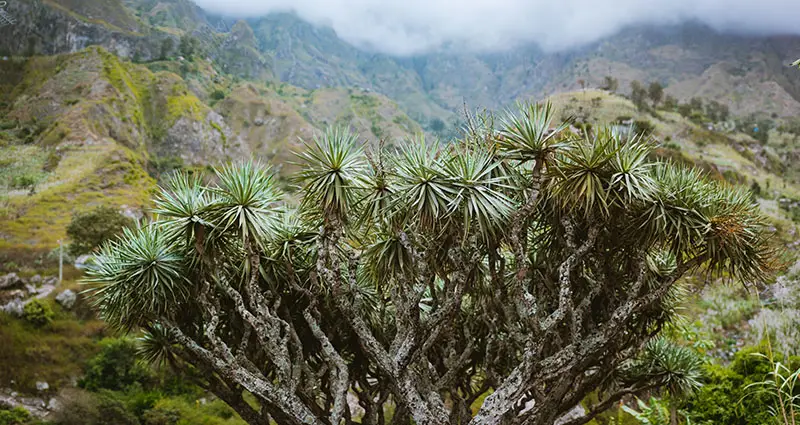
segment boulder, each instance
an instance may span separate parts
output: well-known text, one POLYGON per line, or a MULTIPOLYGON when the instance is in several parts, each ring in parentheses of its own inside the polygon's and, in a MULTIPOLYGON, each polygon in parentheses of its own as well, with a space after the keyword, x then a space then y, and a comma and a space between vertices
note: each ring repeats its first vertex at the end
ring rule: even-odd
POLYGON ((15 273, 9 273, 0 277, 0 289, 14 289, 23 285, 26 282, 15 273))
POLYGON ((46 391, 50 388, 48 383, 45 381, 37 381, 35 385, 37 390, 41 392, 46 391))
POLYGON ((25 286, 25 290, 30 294, 35 294, 37 293, 37 289, 36 286, 30 284, 26 284, 25 286))
POLYGON ((77 300, 77 295, 74 291, 67 289, 56 296, 55 300, 63 307, 66 309, 71 309, 74 305, 77 300))
POLYGON ((20 299, 15 299, 4 305, 0 306, 0 310, 6 313, 17 317, 21 317, 24 312, 24 302, 20 299))
POLYGON ((74 266, 78 269, 86 269, 89 263, 90 265, 92 257, 92 256, 87 254, 86 255, 82 255, 76 258, 74 266))
POLYGON ((27 294, 24 290, 15 289, 17 290, 10 290, 0 291, 0 304, 3 304, 13 300, 20 300, 25 298, 27 294))
POLYGON ((42 284, 43 280, 42 276, 38 274, 36 275, 35 275, 29 279, 29 284, 36 286, 42 284))
POLYGON ((55 286, 59 283, 58 278, 54 276, 49 276, 51 277, 45 277, 43 280, 43 284, 46 285, 55 286))

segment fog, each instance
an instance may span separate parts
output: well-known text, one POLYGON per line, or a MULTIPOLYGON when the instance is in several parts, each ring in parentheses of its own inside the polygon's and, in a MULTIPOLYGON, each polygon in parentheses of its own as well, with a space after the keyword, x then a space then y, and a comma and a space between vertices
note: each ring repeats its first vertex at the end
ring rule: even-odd
POLYGON ((800 0, 512 0, 199 0, 195 2, 209 12, 235 17, 257 17, 273 12, 294 12, 312 24, 331 27, 341 38, 357 46, 368 47, 385 53, 402 56, 428 52, 446 46, 486 51, 498 50, 523 43, 535 43, 547 50, 559 50, 584 44, 614 33, 625 26, 635 24, 674 24, 689 20, 697 20, 720 30, 766 34, 800 34, 800 0))

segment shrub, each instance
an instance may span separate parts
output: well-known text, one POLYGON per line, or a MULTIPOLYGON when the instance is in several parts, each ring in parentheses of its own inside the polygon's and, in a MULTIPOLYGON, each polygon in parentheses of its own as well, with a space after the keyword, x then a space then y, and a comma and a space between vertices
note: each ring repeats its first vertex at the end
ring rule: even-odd
POLYGON ((10 409, 6 409, 0 406, 0 425, 23 425, 28 424, 31 419, 31 416, 29 412, 23 408, 17 407, 10 409))
POLYGON ((102 425, 106 424, 123 425, 139 425, 139 421, 133 414, 126 410, 124 404, 120 401, 115 399, 108 394, 96 394, 79 390, 71 390, 61 395, 61 408, 54 414, 53 423, 57 425, 102 425))
POLYGON ((221 100, 225 98, 225 94, 222 90, 218 89, 216 89, 211 93, 210 97, 213 101, 217 101, 221 100))
POLYGON ((135 383, 146 383, 151 376, 147 367, 138 361, 135 342, 128 339, 120 339, 108 338, 100 341, 101 351, 88 362, 85 376, 79 383, 80 387, 90 390, 106 389, 111 390, 122 390, 135 383))
POLYGON ((160 407, 146 411, 143 416, 143 421, 145 425, 176 425, 181 418, 180 410, 173 408, 160 407))
POLYGON ((35 186, 38 180, 35 176, 28 174, 24 174, 22 175, 12 176, 11 187, 14 189, 25 189, 30 188, 35 186))
POLYGON ((70 254, 77 256, 91 252, 98 247, 104 242, 121 234, 124 227, 132 227, 134 224, 133 220, 123 215, 113 208, 102 206, 91 211, 77 214, 73 218, 67 228, 67 234, 71 241, 69 248, 70 254))
MULTIPOLYGON (((768 358, 764 356, 769 350, 766 344, 754 347, 745 347, 736 354, 730 366, 708 365, 705 371, 705 384, 686 403, 686 410, 691 411, 692 424, 707 425, 729 424, 736 425, 772 425, 776 423, 772 411, 774 404, 769 393, 757 392, 747 386, 765 380, 773 368, 768 358)), ((791 356, 786 363, 789 367, 796 368, 800 359, 791 356)), ((776 361, 783 361, 783 356, 775 354, 776 361)))
POLYGON ((644 135, 651 134, 655 130, 655 126, 650 121, 646 120, 637 120, 633 123, 636 133, 646 134, 644 135))
POLYGON ((42 327, 51 323, 54 317, 54 313, 49 304, 42 300, 38 299, 34 299, 26 304, 23 310, 23 319, 37 327, 42 327))

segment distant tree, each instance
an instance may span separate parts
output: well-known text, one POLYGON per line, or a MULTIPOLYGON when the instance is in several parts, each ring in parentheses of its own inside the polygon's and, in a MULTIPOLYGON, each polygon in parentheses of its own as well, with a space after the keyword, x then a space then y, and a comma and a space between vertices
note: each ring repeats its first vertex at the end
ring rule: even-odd
POLYGON ((210 95, 212 102, 216 102, 221 100, 225 98, 225 96, 226 96, 224 91, 219 89, 215 89, 210 95))
POLYGON ((703 103, 702 99, 697 97, 692 97, 689 102, 689 105, 692 111, 698 111, 702 112, 703 110, 703 103))
POLYGON ((754 179, 750 189, 752 193, 755 197, 758 197, 762 195, 762 190, 760 184, 755 180, 754 179))
POLYGON ((709 119, 713 121, 727 121, 729 114, 729 110, 728 106, 717 101, 713 100, 705 105, 706 114, 709 119))
POLYGON ((691 116, 692 112, 692 106, 688 103, 682 103, 684 104, 679 104, 677 108, 678 113, 684 117, 688 117, 691 116))
POLYGON ((198 371, 207 387, 252 424, 315 425, 353 423, 352 398, 365 410, 361 423, 380 424, 386 407, 395 407, 393 423, 425 425, 551 424, 592 396, 587 416, 563 420, 562 425, 581 425, 627 396, 678 385, 696 389, 700 362, 672 342, 651 343, 681 303, 677 280, 695 271, 757 281, 767 277, 773 255, 767 244, 768 226, 743 190, 714 182, 696 170, 648 160, 654 147, 641 136, 625 137, 608 128, 583 136, 571 132, 571 122, 558 122, 552 105, 525 105, 495 121, 468 122, 464 138, 443 145, 416 140, 394 151, 365 154, 357 135, 333 128, 307 144, 298 181, 303 185, 297 207, 284 200, 269 169, 250 163, 217 168, 212 179, 177 174, 154 199, 157 222, 126 232, 122 240, 104 246, 89 272, 96 305, 111 326, 146 329, 142 350, 146 357, 182 370, 198 371))
POLYGON ((200 40, 193 36, 186 34, 181 37, 179 46, 179 50, 182 56, 187 59, 191 59, 193 57, 197 54, 200 54, 200 40))
POLYGON ((654 107, 657 107, 662 100, 664 95, 664 88, 659 82, 655 81, 651 82, 648 88, 648 95, 653 104, 654 107))
POLYGON ((586 87, 586 81, 584 79, 580 79, 579 78, 578 83, 583 91, 586 87))
POLYGON ((435 133, 439 133, 441 132, 445 129, 445 125, 444 121, 438 118, 433 118, 429 124, 429 130, 435 133))
POLYGON ((663 102, 663 105, 662 105, 665 110, 674 111, 678 106, 678 100, 674 97, 670 95, 666 95, 663 102))
POLYGON ((602 87, 603 89, 613 93, 618 89, 618 81, 617 79, 612 77, 613 76, 607 76, 605 77, 604 78, 604 83, 602 87))
POLYGON ((122 234, 124 228, 132 227, 135 224, 133 220, 121 214, 114 208, 104 206, 100 206, 90 211, 74 215, 66 230, 67 235, 71 241, 69 248, 69 253, 75 256, 89 253, 110 239, 122 234))
POLYGON ((107 338, 99 342, 100 352, 87 362, 86 369, 84 376, 78 383, 81 388, 96 391, 101 389, 122 390, 136 382, 144 383, 149 377, 147 365, 137 358, 137 345, 134 340, 119 338, 107 338))
POLYGON ((647 102, 648 92, 646 88, 638 81, 635 80, 631 82, 631 100, 637 108, 642 109, 647 109, 647 102))
POLYGON ((160 53, 159 60, 166 60, 169 56, 174 47, 174 43, 173 39, 168 37, 162 40, 160 48, 160 53))
POLYGON ((730 115, 729 106, 725 104, 721 104, 718 110, 719 114, 719 117, 720 121, 727 121, 730 115))

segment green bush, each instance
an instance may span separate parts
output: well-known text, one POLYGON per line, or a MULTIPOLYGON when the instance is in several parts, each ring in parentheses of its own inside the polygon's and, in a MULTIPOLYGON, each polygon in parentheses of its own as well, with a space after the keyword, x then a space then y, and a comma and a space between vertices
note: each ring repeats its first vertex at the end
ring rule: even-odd
POLYGON ((38 180, 36 176, 28 174, 21 175, 17 175, 12 177, 11 188, 16 189, 26 189, 35 186, 38 180))
POLYGON ((633 124, 636 132, 644 134, 651 134, 655 130, 655 126, 650 121, 646 120, 636 120, 633 124))
POLYGON ((7 409, 0 407, 0 425, 24 425, 28 424, 31 419, 31 416, 29 412, 23 408, 19 407, 7 409))
POLYGON ((42 327, 51 323, 54 317, 54 313, 49 304, 42 300, 38 299, 34 299, 26 304, 23 310, 23 319, 37 327, 42 327))
POLYGON ((67 228, 67 234, 71 241, 69 248, 69 253, 76 256, 88 253, 92 251, 106 241, 120 235, 124 227, 131 227, 135 224, 133 220, 123 215, 113 208, 104 206, 100 206, 93 210, 75 215, 67 228))
POLYGON ((180 410, 173 408, 155 408, 146 412, 143 416, 143 421, 145 425, 176 425, 181 418, 180 410))
POLYGON ((215 89, 211 94, 210 97, 213 101, 217 101, 221 100, 225 98, 225 92, 219 89, 215 89))
MULTIPOLYGON (((754 354, 765 354, 769 349, 764 345, 754 347, 747 347, 737 352, 730 366, 712 365, 707 366, 705 372, 705 384, 686 402, 685 409, 690 412, 693 424, 702 425, 774 425, 776 422, 771 410, 774 404, 769 394, 758 392, 746 386, 765 380, 772 369, 770 362, 765 358, 754 354)), ((800 358, 790 358, 788 364, 795 368, 800 362, 800 358)), ((783 359, 778 354, 775 359, 783 359)))
POLYGON ((107 424, 122 425, 140 425, 138 419, 126 409, 123 403, 109 394, 96 394, 79 390, 72 390, 61 396, 61 408, 54 414, 53 423, 57 425, 103 425, 107 424))
POLYGON ((147 384, 151 379, 152 375, 147 367, 137 358, 137 348, 134 341, 127 339, 106 338, 100 342, 100 352, 88 362, 85 375, 79 382, 80 387, 94 391, 102 389, 115 390, 123 390, 136 383, 147 384))

